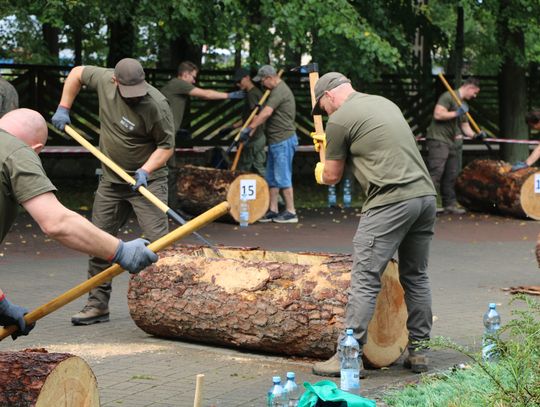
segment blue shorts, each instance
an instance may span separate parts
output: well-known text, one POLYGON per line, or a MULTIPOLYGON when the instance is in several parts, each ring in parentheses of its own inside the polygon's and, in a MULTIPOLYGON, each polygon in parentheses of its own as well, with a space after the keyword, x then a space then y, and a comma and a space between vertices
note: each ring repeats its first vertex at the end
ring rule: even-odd
POLYGON ((291 137, 283 141, 268 146, 268 152, 266 168, 266 180, 270 188, 278 188, 282 189, 292 187, 292 164, 298 141, 297 135, 294 133, 291 137))

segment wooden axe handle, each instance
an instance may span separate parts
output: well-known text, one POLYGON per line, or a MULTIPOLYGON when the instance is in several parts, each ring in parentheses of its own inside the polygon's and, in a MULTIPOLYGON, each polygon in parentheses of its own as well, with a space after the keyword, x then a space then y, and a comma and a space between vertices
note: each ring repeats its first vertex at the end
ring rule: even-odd
MULTIPOLYGON (((461 106, 462 103, 453 90, 442 73, 439 73, 438 75, 440 79, 443 83, 446 88, 447 89, 458 106, 461 106)), ((473 128, 476 133, 480 133, 482 131, 481 130, 475 121, 472 117, 468 111, 466 115, 473 128)))
MULTIPOLYGON (((311 96, 311 101, 312 109, 316 105, 315 91, 315 85, 319 78, 319 74, 318 71, 313 71, 309 73, 310 92, 311 96)), ((316 134, 324 135, 324 130, 323 123, 321 115, 315 115, 313 116, 315 131, 316 134)), ((320 162, 324 163, 325 159, 325 149, 323 143, 321 143, 319 152, 320 158, 320 162)))
MULTIPOLYGON (((263 94, 258 102, 258 106, 254 108, 247 120, 243 124, 239 132, 235 137, 234 141, 237 143, 240 137, 240 133, 246 128, 247 128, 257 114, 260 107, 265 103, 271 92, 268 88, 263 94)), ((232 171, 236 170, 239 160, 241 154, 243 149, 243 142, 238 147, 236 154, 230 169, 232 171)), ((284 69, 280 69, 276 75, 281 78, 282 74, 284 73, 284 69)))
MULTIPOLYGON (((115 277, 124 271, 118 264, 114 264, 100 273, 67 291, 59 296, 25 315, 25 320, 28 324, 33 323, 87 293, 92 289, 115 277)), ((157 240, 149 244, 148 248, 155 252, 162 250, 170 246, 180 239, 220 217, 229 211, 230 207, 229 202, 224 202, 212 208, 171 232, 157 240)), ((18 326, 13 325, 5 328, 0 328, 0 341, 18 330, 18 326)))

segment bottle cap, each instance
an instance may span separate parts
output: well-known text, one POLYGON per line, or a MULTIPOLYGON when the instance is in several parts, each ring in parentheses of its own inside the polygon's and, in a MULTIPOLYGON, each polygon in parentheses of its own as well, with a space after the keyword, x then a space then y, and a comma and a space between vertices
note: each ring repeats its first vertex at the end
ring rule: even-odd
POLYGON ((489 308, 491 309, 495 309, 496 307, 496 303, 489 303, 489 308))
POLYGON ((354 331, 352 330, 354 329, 348 328, 346 330, 346 335, 353 335, 354 331))
POLYGON ((287 372, 286 377, 289 379, 295 379, 295 373, 293 372, 287 372))
POLYGON ((281 381, 281 380, 280 376, 273 376, 273 383, 280 383, 281 381))

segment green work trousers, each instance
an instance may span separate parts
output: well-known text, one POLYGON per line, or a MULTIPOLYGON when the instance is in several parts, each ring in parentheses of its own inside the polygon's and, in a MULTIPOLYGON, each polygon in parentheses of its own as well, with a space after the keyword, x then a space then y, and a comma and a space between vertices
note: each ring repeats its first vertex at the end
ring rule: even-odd
MULTIPOLYGON (((126 222, 133 211, 144 234, 144 238, 150 241, 154 241, 168 233, 168 222, 167 215, 139 193, 132 190, 131 185, 125 184, 118 184, 101 180, 95 195, 92 214, 92 224, 116 237, 119 230, 126 222)), ((101 309, 107 308, 112 288, 110 281, 90 290, 88 304, 101 309)), ((167 199, 167 177, 162 177, 148 182, 148 189, 164 203, 167 199)), ((92 256, 89 261, 88 278, 93 277, 111 265, 108 261, 92 256)))
POLYGON ((265 148, 266 140, 264 136, 259 136, 244 146, 238 163, 237 170, 243 171, 254 172, 264 177, 265 175, 266 167, 265 169, 266 155, 265 148))

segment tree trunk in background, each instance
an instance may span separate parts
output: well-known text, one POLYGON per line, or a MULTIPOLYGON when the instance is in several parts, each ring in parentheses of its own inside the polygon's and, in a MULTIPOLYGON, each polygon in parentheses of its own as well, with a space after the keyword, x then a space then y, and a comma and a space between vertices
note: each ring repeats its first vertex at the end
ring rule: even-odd
POLYGON ((59 36, 60 30, 47 23, 42 25, 42 32, 45 44, 48 51, 51 59, 51 63, 57 64, 59 60, 59 53, 60 49, 59 42, 59 36))
MULTIPOLYGON (((505 19, 498 19, 498 25, 501 48, 505 53, 502 67, 499 76, 499 100, 500 112, 499 123, 500 135, 505 138, 528 139, 528 128, 525 122, 525 117, 527 110, 527 95, 525 51, 525 40, 523 31, 518 28, 510 29, 505 19)), ((528 145, 506 144, 501 145, 502 159, 511 163, 526 159, 529 153, 528 145)), ((502 0, 500 6, 501 10, 500 15, 505 15, 505 8, 510 7, 509 0, 502 0)))
POLYGON ((235 37, 235 47, 234 64, 234 68, 235 70, 240 68, 241 66, 242 68, 242 40, 241 35, 237 33, 235 37))
POLYGON ((178 37, 170 42, 170 58, 172 66, 170 68, 176 69, 181 62, 186 61, 190 61, 194 63, 198 66, 200 66, 202 57, 202 47, 194 44, 191 42, 188 35, 186 34, 178 37))
POLYGON ((114 67, 119 60, 128 57, 134 57, 135 30, 129 10, 127 10, 125 21, 113 20, 108 20, 108 26, 109 34, 108 41, 109 51, 107 59, 107 67, 114 67))
POLYGON ((82 53, 83 49, 82 42, 83 35, 82 34, 82 25, 78 25, 74 27, 73 36, 74 51, 75 55, 74 66, 78 66, 83 64, 82 57, 82 53))
POLYGON ((462 5, 457 5, 457 15, 456 32, 454 62, 454 78, 455 88, 460 87, 462 80, 463 61, 464 41, 464 13, 462 5))

